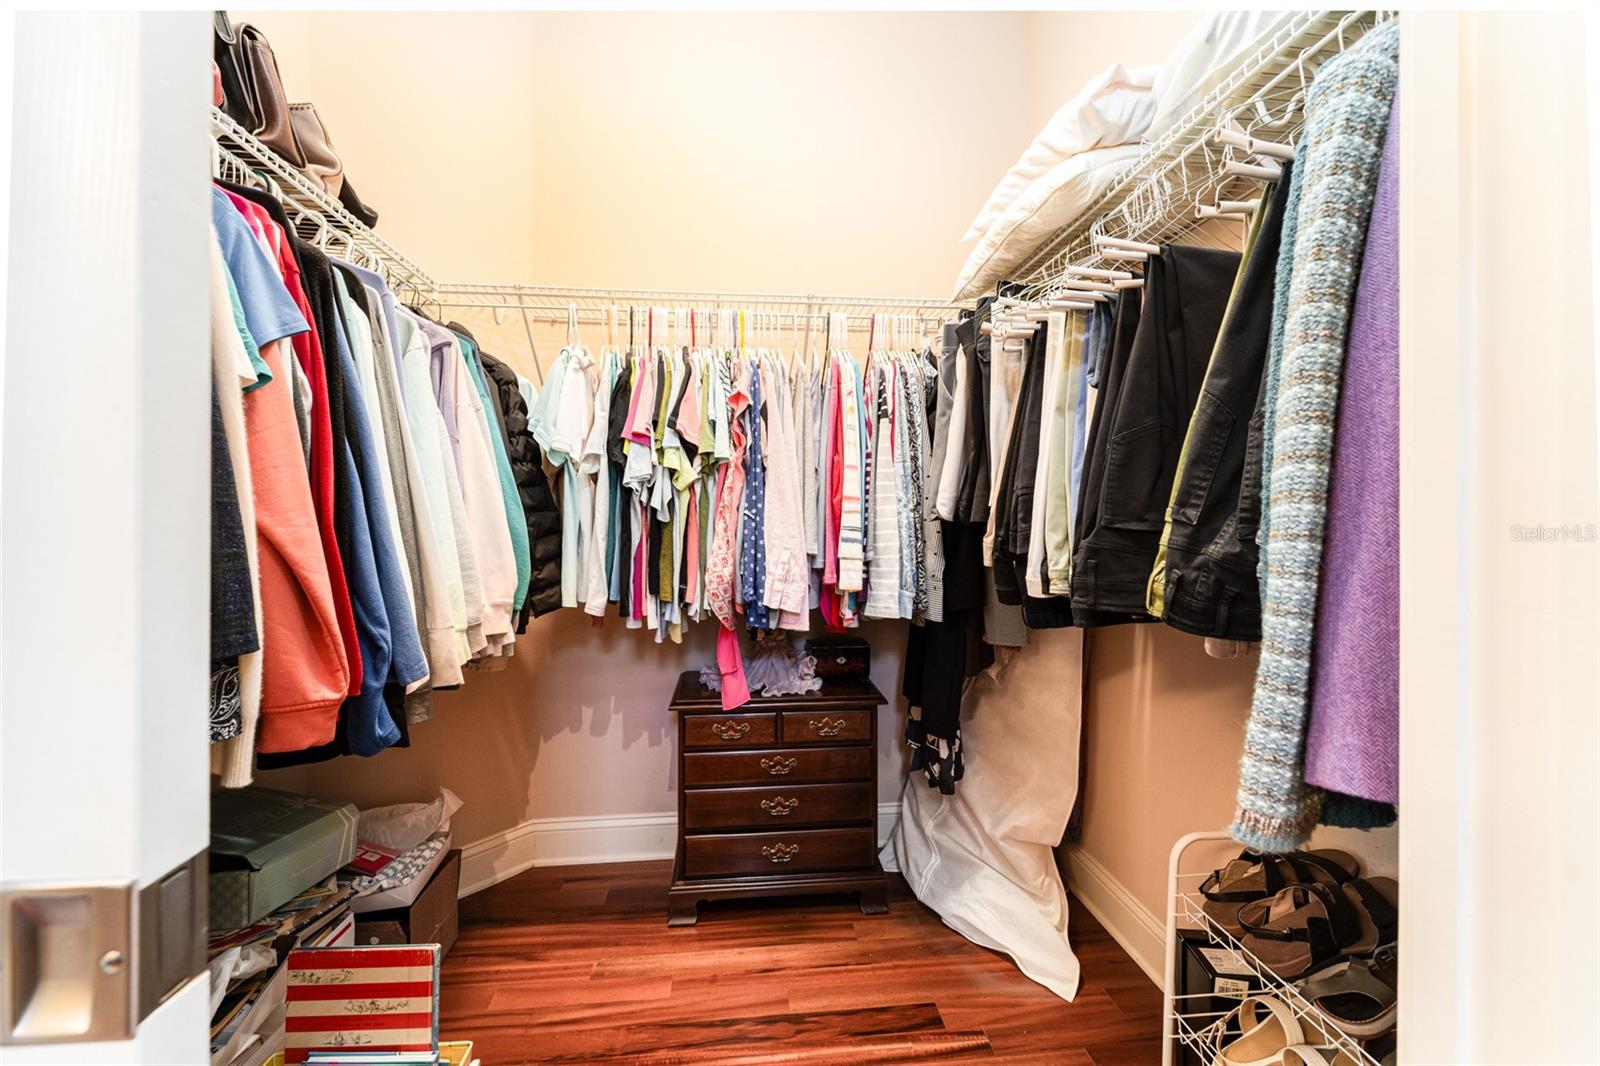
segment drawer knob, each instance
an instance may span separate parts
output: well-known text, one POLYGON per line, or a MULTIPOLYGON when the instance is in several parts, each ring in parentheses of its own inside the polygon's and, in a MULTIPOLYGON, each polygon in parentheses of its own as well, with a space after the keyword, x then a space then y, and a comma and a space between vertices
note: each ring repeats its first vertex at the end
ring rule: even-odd
POLYGON ((835 719, 824 716, 820 718, 811 718, 808 723, 809 729, 820 736, 827 737, 835 736, 842 732, 848 722, 842 718, 835 719))
POLYGON ((798 766, 798 759, 791 757, 779 757, 764 758, 760 760, 761 767, 773 776, 783 776, 792 772, 798 766))
POLYGON ((763 846, 762 853, 769 861, 775 864, 787 863, 793 859, 800 849, 799 844, 791 844, 778 843, 771 845, 763 846))
POLYGON ((798 798, 787 798, 779 796, 774 798, 764 799, 760 802, 760 807, 773 817, 783 817, 792 813, 797 807, 799 802, 798 798))
POLYGON ((751 728, 751 723, 747 721, 728 722, 718 721, 712 723, 711 728, 713 733, 718 737, 725 740, 733 740, 742 738, 748 734, 751 728))

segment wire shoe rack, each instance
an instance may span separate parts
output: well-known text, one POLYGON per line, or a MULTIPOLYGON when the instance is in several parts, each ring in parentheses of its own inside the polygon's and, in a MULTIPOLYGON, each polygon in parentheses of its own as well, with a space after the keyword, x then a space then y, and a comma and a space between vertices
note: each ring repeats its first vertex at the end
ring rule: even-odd
POLYGON ((1246 994, 1275 997, 1295 1016, 1307 1038, 1305 1042, 1325 1052, 1331 1058, 1338 1052, 1360 1066, 1381 1066, 1357 1039, 1348 1035, 1304 997, 1293 984, 1282 979, 1206 913, 1199 887, 1212 871, 1183 873, 1184 856, 1195 844, 1231 843, 1232 838, 1225 830, 1190 833, 1174 844, 1169 861, 1169 901, 1167 918, 1164 999, 1163 1066, 1173 1066, 1178 1048, 1191 1051, 1207 1066, 1214 1061, 1223 1042, 1230 1012, 1211 1010, 1214 1001, 1226 994, 1215 991, 1179 994, 1176 989, 1181 929, 1202 930, 1213 946, 1232 951, 1238 964, 1259 982, 1260 989, 1246 994))

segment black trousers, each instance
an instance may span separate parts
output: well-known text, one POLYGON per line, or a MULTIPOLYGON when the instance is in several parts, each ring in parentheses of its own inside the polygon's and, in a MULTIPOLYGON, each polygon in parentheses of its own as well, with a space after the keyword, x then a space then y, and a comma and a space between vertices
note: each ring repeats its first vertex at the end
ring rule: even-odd
POLYGON ((1264 418, 1264 371, 1269 345, 1277 266, 1291 163, 1284 163, 1285 174, 1269 204, 1222 331, 1195 411, 1184 468, 1175 497, 1166 559, 1165 620, 1175 628, 1205 636, 1248 641, 1260 640, 1260 599, 1257 572, 1264 418))
POLYGON ((1144 292, 1144 306, 1106 425, 1102 469, 1093 525, 1074 552, 1072 607, 1077 624, 1089 626, 1144 619, 1148 581, 1157 551, 1179 455, 1202 384, 1240 260, 1238 253, 1170 244, 1149 261, 1144 292))

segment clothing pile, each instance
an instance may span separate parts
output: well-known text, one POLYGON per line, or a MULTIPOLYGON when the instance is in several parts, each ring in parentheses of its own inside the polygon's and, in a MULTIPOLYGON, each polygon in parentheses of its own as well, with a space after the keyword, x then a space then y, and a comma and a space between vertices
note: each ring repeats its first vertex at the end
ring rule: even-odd
POLYGON ((276 199, 253 190, 218 183, 213 189, 212 321, 213 381, 212 737, 215 768, 229 788, 248 784, 257 751, 264 767, 349 753, 369 755, 406 741, 408 727, 429 717, 430 689, 460 686, 464 668, 503 666, 528 618, 559 605, 559 514, 526 420, 534 389, 505 364, 479 349, 468 330, 440 324, 401 304, 379 276, 298 239, 276 199))

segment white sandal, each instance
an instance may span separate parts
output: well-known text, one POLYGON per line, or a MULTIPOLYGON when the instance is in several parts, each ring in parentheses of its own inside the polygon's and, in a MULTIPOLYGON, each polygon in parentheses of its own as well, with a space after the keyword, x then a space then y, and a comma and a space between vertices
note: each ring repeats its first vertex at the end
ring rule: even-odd
POLYGON ((1244 1000, 1217 1028, 1217 1048, 1211 1066, 1281 1066, 1285 1051, 1295 1045, 1302 1045, 1305 1038, 1298 1020, 1293 1012, 1279 1000, 1270 996, 1252 996, 1244 1000), (1220 1046, 1227 1028, 1227 1022, 1237 1018, 1240 1036, 1225 1047, 1220 1046))

